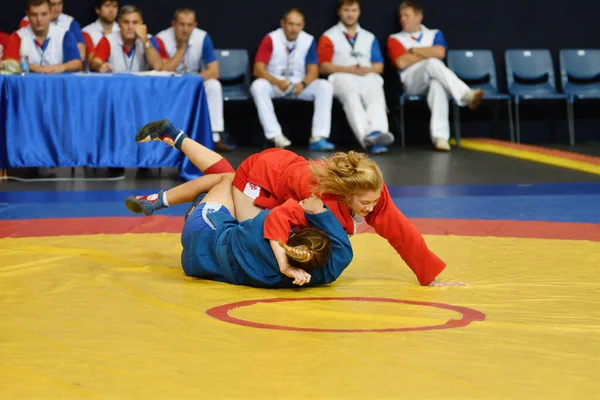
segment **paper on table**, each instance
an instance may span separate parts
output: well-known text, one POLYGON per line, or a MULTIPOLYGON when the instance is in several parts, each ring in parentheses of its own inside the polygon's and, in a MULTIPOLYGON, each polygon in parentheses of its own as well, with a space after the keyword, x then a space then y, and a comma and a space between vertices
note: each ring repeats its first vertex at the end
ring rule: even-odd
POLYGON ((179 76, 181 75, 172 71, 144 71, 142 72, 126 72, 118 73, 120 72, 112 73, 100 73, 80 72, 74 73, 74 75, 83 76, 105 76, 103 77, 118 75, 124 75, 147 76, 162 76, 166 77, 175 76, 179 76))

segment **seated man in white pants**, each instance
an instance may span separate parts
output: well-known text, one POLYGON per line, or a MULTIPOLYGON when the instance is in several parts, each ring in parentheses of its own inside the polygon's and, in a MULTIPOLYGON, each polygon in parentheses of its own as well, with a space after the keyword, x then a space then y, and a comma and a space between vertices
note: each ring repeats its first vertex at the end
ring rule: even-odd
POLYGON ((175 11, 171 27, 158 33, 156 37, 159 52, 163 59, 163 70, 197 74, 204 78, 204 85, 206 92, 210 120, 216 151, 232 151, 235 147, 224 127, 223 100, 223 92, 219 77, 219 64, 211 38, 207 32, 198 28, 195 11, 186 7, 175 11))
POLYGON ((338 0, 338 14, 340 22, 325 32, 319 41, 318 48, 319 65, 321 74, 328 76, 333 86, 334 95, 342 104, 350 126, 360 144, 370 153, 374 154, 387 152, 387 145, 393 143, 394 137, 389 131, 389 123, 387 117, 387 109, 383 87, 383 59, 378 41, 372 33, 361 28, 358 23, 360 12, 360 0, 338 0))
POLYGON ((446 55, 447 44, 441 31, 429 29, 421 24, 423 17, 422 8, 418 1, 408 0, 402 3, 399 8, 400 20, 403 31, 392 35, 388 39, 388 56, 399 71, 400 79, 404 87, 405 93, 409 95, 420 95, 427 94, 427 102, 431 112, 430 129, 431 139, 436 149, 443 151, 450 151, 450 146, 448 142, 450 133, 449 120, 448 94, 452 95, 459 106, 469 106, 472 110, 479 105, 484 91, 471 89, 452 72, 442 61, 446 55))
POLYGON ((275 147, 284 148, 291 145, 290 140, 283 135, 282 129, 276 118, 272 98, 278 97, 289 96, 305 100, 314 100, 314 111, 309 149, 313 151, 329 151, 334 150, 335 146, 326 140, 330 137, 333 91, 331 84, 326 80, 318 78, 318 64, 315 40, 313 36, 303 31, 304 27, 304 16, 298 9, 290 9, 281 21, 281 28, 271 32, 264 37, 258 49, 253 70, 253 75, 257 78, 252 84, 250 90, 258 111, 258 115, 266 138, 274 143, 275 147))

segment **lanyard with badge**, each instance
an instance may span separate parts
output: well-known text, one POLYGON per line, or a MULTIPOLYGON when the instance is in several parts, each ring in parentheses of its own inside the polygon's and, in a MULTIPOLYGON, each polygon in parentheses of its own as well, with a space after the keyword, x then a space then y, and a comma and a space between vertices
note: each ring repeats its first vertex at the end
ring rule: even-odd
POLYGON ((359 56, 360 58, 360 53, 355 50, 355 46, 358 38, 358 32, 351 38, 348 36, 346 32, 342 31, 343 34, 346 39, 351 47, 351 54, 350 52, 351 57, 355 57, 357 61, 357 65, 360 65, 359 56))
MULTIPOLYGON (((421 40, 423 37, 424 33, 422 31, 418 37, 413 36, 415 35, 413 34, 410 36, 412 40, 420 44, 421 40)), ((417 47, 417 48, 422 46, 419 45, 413 45, 409 50, 410 53, 412 53, 414 48, 417 47)))
POLYGON ((134 60, 135 60, 136 43, 135 42, 131 50, 131 56, 127 55, 126 54, 125 50, 123 47, 122 55, 128 72, 131 72, 134 60), (128 62, 128 58, 129 60, 129 65, 128 62))
POLYGON ((40 56, 40 64, 38 65, 44 65, 45 59, 45 53, 48 48, 49 44, 50 38, 49 38, 45 40, 45 42, 41 45, 43 46, 39 46, 38 42, 34 40, 35 47, 40 56))
POLYGON ((184 53, 180 62, 180 66, 182 70, 181 72, 186 73, 188 72, 187 59, 188 51, 191 45, 187 44, 184 53))
POLYGON ((296 43, 294 42, 290 44, 289 41, 286 45, 287 57, 287 62, 286 60, 287 67, 283 69, 282 74, 283 76, 292 77, 293 75, 293 66, 292 66, 295 53, 296 43))

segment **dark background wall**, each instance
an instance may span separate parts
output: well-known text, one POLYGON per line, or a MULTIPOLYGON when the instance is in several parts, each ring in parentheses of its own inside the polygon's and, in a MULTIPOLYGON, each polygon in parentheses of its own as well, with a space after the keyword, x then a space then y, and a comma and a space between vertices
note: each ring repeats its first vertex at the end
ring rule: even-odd
MULTIPOLYGON (((520 2, 469 0, 448 1, 442 0, 424 0, 426 26, 443 30, 450 48, 489 48, 495 53, 501 89, 505 89, 504 82, 503 51, 509 47, 550 48, 556 62, 558 50, 562 48, 600 48, 600 29, 597 17, 600 13, 600 3, 587 0, 572 0, 568 2, 553 0, 524 0, 520 2)), ((317 37, 337 21, 335 13, 336 0, 268 0, 254 1, 232 0, 169 0, 138 0, 129 2, 140 7, 144 13, 144 20, 153 34, 169 25, 174 10, 179 7, 190 7, 196 10, 199 26, 209 32, 217 48, 246 48, 253 54, 264 34, 277 27, 282 14, 287 8, 298 7, 306 14, 306 30, 317 37)), ((384 52, 388 34, 400 31, 397 13, 398 0, 363 0, 360 24, 376 35, 384 52)), ((542 105, 523 112, 525 135, 531 130, 532 141, 536 135, 543 139, 549 130, 545 114, 559 112, 556 128, 559 138, 566 132, 566 123, 562 120, 563 106, 542 105)), ((4 0, 0 17, 0 30, 13 31, 24 13, 26 2, 22 0, 10 1, 4 0)), ((95 19, 91 0, 65 0, 65 12, 75 17, 83 27, 95 19)), ((590 136, 590 131, 600 132, 600 122, 592 117, 599 104, 579 107, 578 136, 590 136)), ((482 132, 477 121, 488 121, 486 110, 473 114, 465 113, 464 134, 482 132)), ((386 86, 390 108, 395 105, 394 76, 390 66, 386 65, 386 86)), ((413 113, 422 120, 414 129, 427 129, 427 113, 415 105, 413 113)), ((485 128, 483 136, 489 136, 489 129, 485 128)), ((506 111, 501 109, 499 114, 502 119, 506 111)))

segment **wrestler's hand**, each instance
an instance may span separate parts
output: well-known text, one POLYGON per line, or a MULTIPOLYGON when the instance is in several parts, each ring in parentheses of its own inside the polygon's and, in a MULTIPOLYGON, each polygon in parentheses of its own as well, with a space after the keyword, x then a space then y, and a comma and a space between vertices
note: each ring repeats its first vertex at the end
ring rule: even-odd
POLYGON ((280 268, 281 272, 285 275, 289 277, 294 279, 293 283, 300 286, 310 282, 311 276, 310 274, 303 270, 298 268, 287 265, 286 267, 280 268))
POLYGON ((436 287, 451 286, 468 286, 467 284, 460 282, 440 282, 434 279, 426 286, 436 287))
POLYGON ((318 214, 326 211, 323 204, 322 200, 318 197, 313 195, 308 198, 300 201, 299 203, 305 212, 311 214, 318 214))

